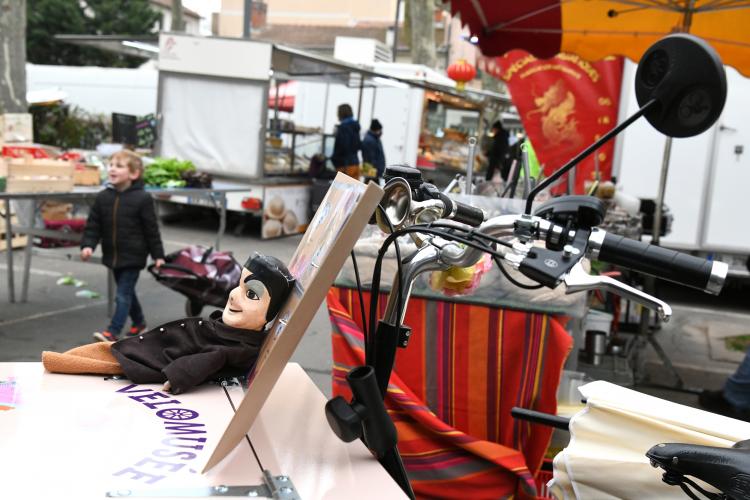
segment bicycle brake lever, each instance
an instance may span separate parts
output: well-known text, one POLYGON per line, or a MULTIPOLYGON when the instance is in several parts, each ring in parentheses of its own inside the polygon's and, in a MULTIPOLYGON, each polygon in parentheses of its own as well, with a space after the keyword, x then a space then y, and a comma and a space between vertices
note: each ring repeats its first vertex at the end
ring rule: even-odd
POLYGON ((593 276, 587 273, 583 268, 579 261, 564 277, 564 282, 567 288, 566 293, 572 293, 589 290, 606 290, 629 299, 657 312, 665 323, 669 320, 672 314, 672 309, 668 304, 631 286, 627 285, 608 276, 593 276))

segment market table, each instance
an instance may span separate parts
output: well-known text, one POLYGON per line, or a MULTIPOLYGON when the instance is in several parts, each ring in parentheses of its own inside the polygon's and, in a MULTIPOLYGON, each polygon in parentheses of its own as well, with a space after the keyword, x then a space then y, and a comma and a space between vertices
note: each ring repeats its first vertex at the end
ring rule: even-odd
MULTIPOLYGON (((103 186, 91 187, 83 187, 79 186, 68 192, 34 192, 16 193, 0 192, 0 200, 4 200, 5 208, 6 256, 8 272, 8 292, 10 302, 15 303, 15 290, 13 268, 12 238, 14 234, 55 238, 71 241, 80 241, 82 236, 77 234, 40 228, 35 225, 42 201, 49 200, 62 200, 72 202, 92 202, 103 186), (22 225, 14 226, 11 219, 10 204, 12 200, 32 202, 32 210, 28 217, 28 225, 22 225)), ((226 213, 227 209, 226 196, 227 192, 241 192, 247 190, 243 188, 178 188, 160 189, 147 189, 156 199, 160 196, 186 196, 207 199, 209 204, 219 211, 220 221, 214 248, 219 251, 226 224, 226 213)), ((28 286, 33 245, 33 241, 30 237, 26 244, 25 253, 21 302, 26 302, 28 294, 28 286)), ((69 254, 65 256, 68 260, 73 259, 73 255, 69 254)), ((109 293, 111 299, 112 289, 109 293)))
POLYGON ((222 462, 203 475, 200 471, 245 393, 239 384, 206 384, 178 397, 159 392, 162 385, 135 385, 128 381, 89 375, 65 375, 46 372, 40 363, 0 363, 0 466, 4 498, 68 498, 83 499, 128 496, 156 496, 178 498, 193 496, 264 496, 263 487, 278 486, 275 498, 404 498, 402 491, 360 442, 345 444, 332 433, 323 414, 326 400, 298 364, 288 363, 245 439, 222 462))

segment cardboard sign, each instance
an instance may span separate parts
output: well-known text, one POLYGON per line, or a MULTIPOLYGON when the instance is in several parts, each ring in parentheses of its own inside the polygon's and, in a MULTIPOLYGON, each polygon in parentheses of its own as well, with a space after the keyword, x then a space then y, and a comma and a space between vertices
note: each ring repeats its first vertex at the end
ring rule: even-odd
POLYGON ((2 137, 0 137, 0 144, 3 142, 33 142, 33 124, 32 115, 28 113, 7 113, 0 116, 0 129, 2 129, 2 137))
POLYGON ((383 190, 374 183, 365 185, 343 174, 339 173, 317 211, 288 267, 297 281, 295 289, 272 325, 253 372, 249 387, 233 418, 203 469, 204 474, 229 454, 246 435, 291 356, 362 231, 383 195, 383 190))

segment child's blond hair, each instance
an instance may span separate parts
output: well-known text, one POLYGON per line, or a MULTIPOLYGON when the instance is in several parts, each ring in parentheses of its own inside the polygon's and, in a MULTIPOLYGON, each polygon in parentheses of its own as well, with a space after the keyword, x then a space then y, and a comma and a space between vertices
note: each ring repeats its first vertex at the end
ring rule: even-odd
POLYGON ((110 157, 110 161, 111 161, 117 158, 122 158, 125 162, 128 167, 131 173, 139 172, 139 177, 143 175, 144 166, 140 156, 136 153, 132 151, 124 149, 115 153, 110 157))

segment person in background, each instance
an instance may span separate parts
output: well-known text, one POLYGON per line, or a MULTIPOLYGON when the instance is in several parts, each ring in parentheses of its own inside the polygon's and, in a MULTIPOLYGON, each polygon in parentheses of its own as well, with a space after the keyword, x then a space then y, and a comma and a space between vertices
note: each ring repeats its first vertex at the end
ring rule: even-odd
POLYGON ((108 326, 104 331, 94 333, 94 338, 101 341, 116 341, 129 314, 133 322, 127 334, 133 336, 146 330, 146 322, 135 289, 140 272, 145 266, 149 253, 158 269, 164 262, 164 252, 159 230, 152 196, 144 190, 143 176, 143 164, 140 157, 134 152, 123 150, 110 157, 107 187, 97 195, 88 217, 81 245, 81 260, 88 261, 98 243, 102 244, 102 263, 113 271, 117 287, 114 313, 108 326))
POLYGON ((496 170, 499 170, 504 181, 507 181, 508 169, 505 165, 507 163, 506 159, 508 151, 508 133, 503 127, 501 121, 495 121, 492 126, 491 130, 492 134, 492 141, 488 153, 488 168, 485 176, 486 180, 491 181, 494 175, 496 170))
POLYGON ((385 168, 385 158, 382 143, 380 138, 382 134, 382 126, 378 119, 373 119, 367 132, 362 142, 362 156, 363 164, 372 166, 376 171, 376 178, 382 178, 385 168))
POLYGON ((709 390, 704 390, 699 396, 699 405, 704 409, 708 411, 741 420, 750 421, 750 349, 748 349, 742 361, 736 370, 726 381, 722 390, 717 391, 709 390))
POLYGON ((331 160, 336 169, 356 179, 359 179, 360 171, 360 164, 358 152, 361 148, 360 132, 361 126, 353 117, 352 107, 347 104, 338 105, 337 114, 339 122, 335 135, 333 152, 331 156, 331 160))

